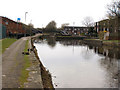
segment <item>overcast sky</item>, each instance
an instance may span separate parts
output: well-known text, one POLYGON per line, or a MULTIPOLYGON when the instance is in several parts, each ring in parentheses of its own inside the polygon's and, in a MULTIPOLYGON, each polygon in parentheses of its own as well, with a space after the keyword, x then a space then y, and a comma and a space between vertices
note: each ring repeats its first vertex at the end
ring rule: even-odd
POLYGON ((34 24, 34 27, 45 27, 49 22, 53 20, 56 21, 57 25, 57 27, 59 27, 64 23, 70 23, 68 24, 73 25, 73 22, 75 22, 75 25, 78 26, 82 26, 81 22, 83 21, 83 18, 89 16, 93 18, 95 20, 93 21, 98 21, 105 17, 106 11, 107 10, 106 7, 107 4, 111 3, 112 0, 0 0, 0 16, 4 16, 9 18, 15 21, 18 19, 16 18, 21 18, 21 22, 25 23, 25 12, 28 12, 27 16, 27 20, 26 22, 27 24, 31 22, 34 24))

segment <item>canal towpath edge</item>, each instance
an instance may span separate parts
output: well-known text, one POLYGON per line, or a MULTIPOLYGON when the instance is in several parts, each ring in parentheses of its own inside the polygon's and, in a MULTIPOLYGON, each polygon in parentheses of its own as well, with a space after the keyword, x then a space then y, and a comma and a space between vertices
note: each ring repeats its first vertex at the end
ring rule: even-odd
MULTIPOLYGON (((32 37, 24 37, 18 40, 14 43, 3 53, 2 58, 2 88, 19 88, 21 87, 19 83, 19 77, 21 76, 21 72, 23 65, 24 59, 24 55, 21 53, 24 51, 25 45, 25 43, 28 39, 29 41, 29 48, 33 48, 32 46, 31 39, 34 37, 30 38, 32 37)), ((25 70, 28 70, 29 72, 29 77, 27 78, 27 82, 24 83, 24 88, 44 88, 43 82, 43 77, 42 79, 41 73, 45 72, 40 70, 42 69, 41 68, 38 58, 37 59, 35 53, 31 51, 29 57, 30 62, 32 62, 31 66, 25 70)), ((49 88, 50 87, 45 87, 45 88, 49 88)), ((33 37, 39 36, 37 35, 33 37)), ((45 66, 41 67, 44 68, 44 67, 45 66)))

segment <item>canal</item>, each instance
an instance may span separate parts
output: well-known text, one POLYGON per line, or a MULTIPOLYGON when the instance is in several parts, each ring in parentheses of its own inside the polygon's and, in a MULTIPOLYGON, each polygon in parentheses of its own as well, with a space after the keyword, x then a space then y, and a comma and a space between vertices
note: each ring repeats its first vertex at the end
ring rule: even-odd
POLYGON ((43 39, 38 39, 34 44, 37 50, 38 54, 39 57, 44 66, 49 70, 52 76, 53 84, 55 88, 118 88, 118 61, 120 58, 120 57, 118 54, 118 53, 120 50, 119 48, 111 48, 100 46, 92 46, 83 44, 82 41, 78 40, 61 40, 57 41, 53 38, 47 38, 43 39))

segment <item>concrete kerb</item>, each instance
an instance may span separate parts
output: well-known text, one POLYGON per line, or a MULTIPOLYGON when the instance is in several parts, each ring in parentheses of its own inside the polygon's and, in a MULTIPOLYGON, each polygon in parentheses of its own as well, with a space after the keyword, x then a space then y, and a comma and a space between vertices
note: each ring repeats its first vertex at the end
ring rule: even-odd
POLYGON ((43 66, 42 62, 41 62, 37 52, 37 50, 33 44, 34 40, 39 36, 38 34, 35 38, 35 36, 31 38, 31 43, 32 49, 34 53, 35 56, 39 62, 39 66, 41 71, 41 76, 43 84, 43 87, 46 88, 50 88, 51 90, 55 90, 54 89, 52 82, 52 78, 50 74, 49 76, 49 74, 45 67, 43 66), (46 81, 47 80, 49 81, 46 81))
POLYGON ((27 70, 31 71, 29 73, 28 82, 24 83, 24 87, 27 88, 38 88, 43 89, 44 87, 43 88, 43 83, 41 73, 41 69, 39 61, 36 57, 35 52, 34 54, 33 48, 32 41, 31 43, 32 38, 31 37, 27 40, 29 40, 28 44, 29 42, 29 54, 30 56, 29 57, 32 63, 31 67, 27 68, 27 70), (35 63, 37 64, 34 64, 35 63))

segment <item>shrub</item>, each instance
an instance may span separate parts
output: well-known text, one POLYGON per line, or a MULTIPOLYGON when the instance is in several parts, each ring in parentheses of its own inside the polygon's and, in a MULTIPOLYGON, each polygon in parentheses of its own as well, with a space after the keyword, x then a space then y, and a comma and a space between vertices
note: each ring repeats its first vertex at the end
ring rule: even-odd
POLYGON ((104 32, 102 31, 100 31, 98 35, 100 40, 103 40, 104 38, 104 32))

